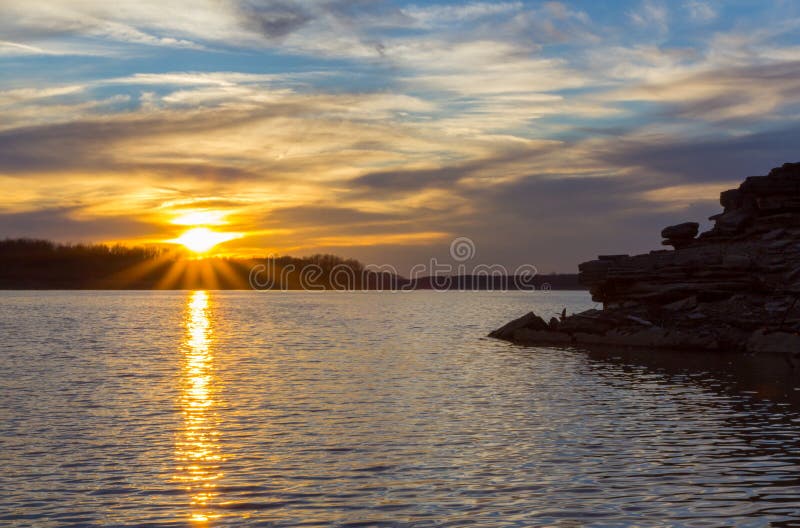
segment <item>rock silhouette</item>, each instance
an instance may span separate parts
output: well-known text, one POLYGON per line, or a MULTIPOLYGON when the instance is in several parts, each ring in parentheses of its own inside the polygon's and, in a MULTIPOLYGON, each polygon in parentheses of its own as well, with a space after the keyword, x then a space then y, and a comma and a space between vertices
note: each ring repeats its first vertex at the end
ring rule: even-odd
POLYGON ((749 177, 737 188, 720 193, 723 212, 712 217, 714 228, 697 236, 699 224, 691 222, 668 227, 662 231, 663 244, 673 246, 675 250, 661 250, 639 255, 605 255, 579 265, 579 280, 590 289, 593 300, 603 303, 603 310, 591 310, 547 323, 532 313, 492 332, 490 336, 530 345, 550 344, 603 345, 784 354, 795 362, 800 356, 800 192, 800 163, 790 163, 774 169, 766 176, 749 177))

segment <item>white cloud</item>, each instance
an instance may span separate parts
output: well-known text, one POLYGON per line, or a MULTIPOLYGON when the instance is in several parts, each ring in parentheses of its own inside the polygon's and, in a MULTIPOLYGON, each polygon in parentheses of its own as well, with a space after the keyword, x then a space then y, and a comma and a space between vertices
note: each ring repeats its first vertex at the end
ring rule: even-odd
POLYGON ((707 2, 699 0, 687 0, 684 5, 688 12, 690 19, 696 22, 700 22, 702 23, 709 22, 717 18, 718 15, 715 9, 707 2))
POLYGON ((627 14, 634 24, 644 29, 653 28, 662 33, 666 33, 669 28, 669 13, 665 5, 654 0, 644 0, 637 9, 627 14))
POLYGON ((266 83, 286 78, 286 75, 278 74, 257 74, 238 72, 179 72, 153 73, 138 73, 124 77, 113 78, 101 81, 99 83, 110 85, 117 84, 138 85, 142 86, 149 85, 169 86, 173 85, 184 86, 200 86, 207 85, 230 86, 238 84, 253 84, 266 83))
POLYGON ((457 21, 473 20, 489 16, 520 11, 523 7, 522 2, 473 2, 460 5, 426 5, 422 6, 416 5, 403 8, 402 12, 420 26, 427 26, 450 25, 457 21))
POLYGON ((29 103, 33 101, 74 94, 81 92, 85 89, 85 85, 66 85, 62 86, 58 86, 42 88, 24 88, 2 91, 0 91, 0 106, 14 104, 29 103))

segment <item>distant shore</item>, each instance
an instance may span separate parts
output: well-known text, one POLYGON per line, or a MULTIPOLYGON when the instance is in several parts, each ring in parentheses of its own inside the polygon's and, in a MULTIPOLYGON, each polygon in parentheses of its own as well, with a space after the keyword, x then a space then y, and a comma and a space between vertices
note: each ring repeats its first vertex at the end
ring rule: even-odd
POLYGON ((289 256, 245 259, 213 257, 200 258, 156 248, 135 248, 100 245, 61 245, 45 240, 10 239, 0 241, 0 290, 302 290, 411 291, 415 290, 470 291, 587 290, 579 283, 577 274, 558 274, 513 276, 496 274, 444 275, 407 278, 379 267, 374 267, 332 255, 315 255, 301 258, 289 256))

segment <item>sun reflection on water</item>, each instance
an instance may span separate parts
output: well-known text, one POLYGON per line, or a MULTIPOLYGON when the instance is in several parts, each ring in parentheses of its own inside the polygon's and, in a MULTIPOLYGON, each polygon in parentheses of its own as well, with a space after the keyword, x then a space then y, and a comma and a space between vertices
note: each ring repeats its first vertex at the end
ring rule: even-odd
POLYGON ((218 426, 219 417, 215 409, 215 393, 217 389, 212 352, 212 331, 210 322, 208 294, 204 291, 195 291, 190 295, 185 316, 186 338, 184 343, 180 403, 183 415, 183 426, 176 443, 177 472, 176 479, 184 484, 190 496, 190 520, 201 523, 219 516, 212 514, 212 507, 217 497, 216 482, 222 475, 220 464, 223 458, 220 447, 218 426))

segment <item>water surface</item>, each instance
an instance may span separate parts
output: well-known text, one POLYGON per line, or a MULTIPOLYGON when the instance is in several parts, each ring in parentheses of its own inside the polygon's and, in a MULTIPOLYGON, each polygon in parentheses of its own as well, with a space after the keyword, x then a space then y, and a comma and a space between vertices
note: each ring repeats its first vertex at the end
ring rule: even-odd
POLYGON ((0 292, 0 524, 11 526, 239 526, 244 524, 271 526, 583 526, 795 526, 800 524, 800 407, 795 374, 784 364, 745 358, 522 348, 483 337, 489 330, 530 309, 549 315, 592 307, 587 295, 579 292, 460 293, 154 292, 0 292))

